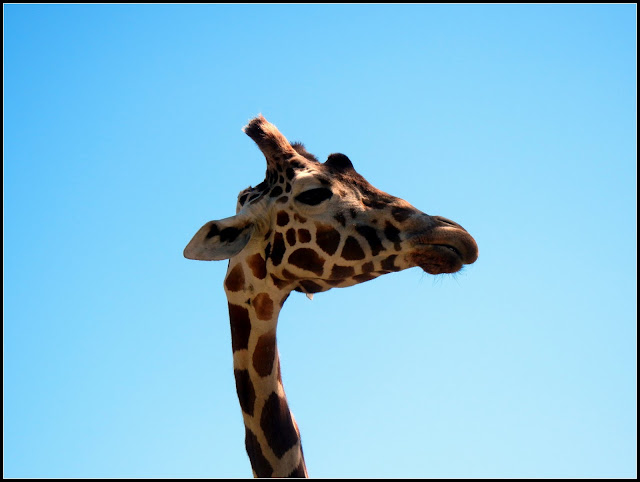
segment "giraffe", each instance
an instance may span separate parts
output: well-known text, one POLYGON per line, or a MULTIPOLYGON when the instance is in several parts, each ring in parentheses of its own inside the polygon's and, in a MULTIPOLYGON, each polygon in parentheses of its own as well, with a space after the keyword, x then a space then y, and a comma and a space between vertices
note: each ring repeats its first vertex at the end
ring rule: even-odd
POLYGON ((243 130, 255 142, 266 158, 267 168, 264 182, 239 192, 234 216, 206 223, 194 236, 183 251, 186 258, 198 260, 229 260, 224 286, 228 301, 235 382, 245 427, 245 445, 255 477, 308 477, 297 424, 289 408, 283 386, 276 337, 278 316, 291 291, 303 292, 308 296, 337 287, 346 287, 373 279, 381 275, 417 266, 429 274, 452 273, 477 260, 478 250, 475 240, 459 224, 439 216, 429 216, 405 201, 377 189, 358 174, 347 156, 336 152, 322 164, 299 143, 291 143, 261 115, 251 120, 243 130))

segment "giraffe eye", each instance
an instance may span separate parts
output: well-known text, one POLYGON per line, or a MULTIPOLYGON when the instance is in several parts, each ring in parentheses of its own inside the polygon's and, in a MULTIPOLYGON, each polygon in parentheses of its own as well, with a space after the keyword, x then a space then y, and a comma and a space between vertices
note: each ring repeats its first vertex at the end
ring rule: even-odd
POLYGON ((295 197, 295 200, 305 204, 312 205, 317 205, 326 200, 332 197, 333 194, 331 190, 327 188, 315 188, 304 192, 295 197))

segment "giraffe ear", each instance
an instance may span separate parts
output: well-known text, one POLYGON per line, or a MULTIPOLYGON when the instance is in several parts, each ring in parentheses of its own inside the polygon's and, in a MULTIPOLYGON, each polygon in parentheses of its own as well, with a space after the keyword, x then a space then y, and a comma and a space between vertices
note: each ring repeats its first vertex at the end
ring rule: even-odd
POLYGON ((254 229, 254 225, 246 220, 238 219, 237 216, 227 218, 216 221, 210 221, 201 227, 185 248, 183 253, 186 258, 197 260, 222 260, 231 258, 240 252, 248 243, 251 238, 254 229))
POLYGON ((346 155, 339 153, 334 153, 329 155, 328 159, 325 161, 325 165, 333 168, 337 170, 342 171, 355 170, 350 160, 346 155))

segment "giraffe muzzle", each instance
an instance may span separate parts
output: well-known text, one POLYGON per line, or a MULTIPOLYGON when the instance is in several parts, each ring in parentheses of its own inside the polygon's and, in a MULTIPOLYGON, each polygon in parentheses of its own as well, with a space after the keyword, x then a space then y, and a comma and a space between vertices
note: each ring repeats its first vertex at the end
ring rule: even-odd
POLYGON ((455 273, 465 265, 474 263, 478 257, 478 247, 474 238, 460 225, 446 218, 438 216, 429 216, 431 221, 426 229, 417 232, 410 237, 414 250, 408 255, 411 262, 431 274, 455 273))

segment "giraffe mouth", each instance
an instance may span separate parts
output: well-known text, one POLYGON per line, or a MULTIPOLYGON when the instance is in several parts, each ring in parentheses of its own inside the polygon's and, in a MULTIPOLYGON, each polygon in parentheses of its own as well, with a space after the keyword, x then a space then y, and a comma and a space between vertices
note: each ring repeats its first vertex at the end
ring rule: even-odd
POLYGON ((459 257, 462 259, 462 255, 460 251, 456 248, 453 246, 442 244, 435 244, 432 246, 438 247, 442 247, 452 251, 459 257))
POLYGON ((430 274, 454 273, 460 271, 465 264, 471 264, 476 261, 478 254, 477 246, 474 239, 465 231, 457 231, 456 236, 447 235, 446 239, 425 239, 425 236, 417 236, 415 240, 414 249, 410 256, 412 263, 430 274))
POLYGON ((453 246, 442 244, 423 244, 418 247, 415 252, 411 254, 411 259, 414 264, 422 269, 426 272, 434 275, 446 273, 454 273, 460 270, 464 266, 463 258, 459 250, 453 246))

